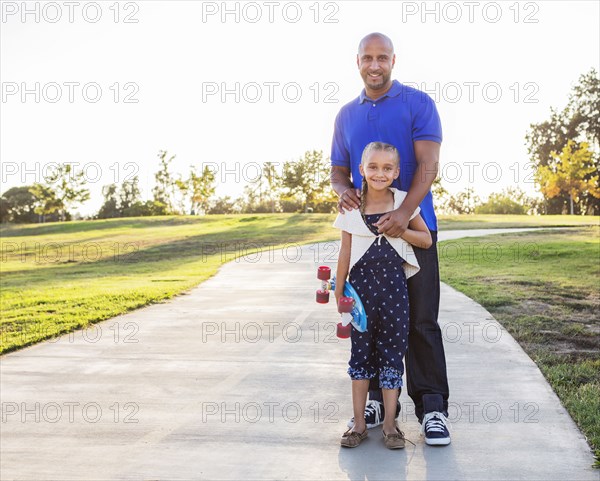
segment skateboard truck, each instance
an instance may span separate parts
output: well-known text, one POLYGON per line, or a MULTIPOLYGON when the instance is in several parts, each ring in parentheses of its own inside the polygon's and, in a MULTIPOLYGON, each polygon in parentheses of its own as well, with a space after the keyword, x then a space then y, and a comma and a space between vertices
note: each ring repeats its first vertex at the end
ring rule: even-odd
MULTIPOLYGON (((350 283, 346 281, 344 287, 344 297, 341 297, 338 304, 338 311, 342 316, 342 320, 337 325, 337 336, 340 338, 346 338, 350 337, 351 331, 351 324, 360 332, 365 332, 367 323, 366 314, 360 298, 350 283)), ((331 279, 331 268, 327 266, 319 266, 317 273, 317 277, 321 282, 321 289, 317 290, 316 295, 316 301, 323 304, 329 303, 330 291, 335 290, 335 276, 331 279)))

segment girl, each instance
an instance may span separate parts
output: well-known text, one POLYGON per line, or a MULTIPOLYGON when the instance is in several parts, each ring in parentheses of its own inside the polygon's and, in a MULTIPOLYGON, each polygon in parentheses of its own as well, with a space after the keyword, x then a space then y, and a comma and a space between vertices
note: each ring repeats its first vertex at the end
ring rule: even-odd
POLYGON ((347 447, 357 447, 367 436, 364 414, 370 378, 378 377, 382 389, 385 415, 383 425, 384 444, 391 449, 404 448, 404 436, 396 424, 395 419, 398 390, 402 385, 403 359, 408 346, 409 316, 408 296, 406 279, 418 272, 419 266, 410 244, 426 249, 432 245, 431 235, 417 208, 411 218, 408 229, 398 239, 379 233, 375 224, 383 214, 398 208, 407 193, 390 187, 400 173, 398 152, 394 146, 380 142, 372 142, 365 147, 361 159, 360 172, 363 177, 360 209, 348 211, 342 215, 338 215, 334 225, 342 230, 341 245, 337 268, 337 279, 335 292, 336 302, 343 296, 343 287, 349 273, 351 283, 360 297, 368 317, 367 332, 361 333, 353 328, 351 335, 352 345, 348 373, 352 380, 352 394, 355 425, 341 437, 341 445, 347 447))

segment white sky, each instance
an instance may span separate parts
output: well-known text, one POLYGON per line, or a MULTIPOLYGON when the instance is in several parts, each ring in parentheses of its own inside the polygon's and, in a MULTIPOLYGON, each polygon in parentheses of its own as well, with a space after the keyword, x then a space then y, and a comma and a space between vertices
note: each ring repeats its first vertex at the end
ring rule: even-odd
POLYGON ((239 196, 248 178, 256 177, 255 163, 297 160, 306 150, 321 149, 329 156, 333 121, 340 107, 358 95, 363 86, 355 62, 358 40, 371 31, 382 31, 394 40, 397 58, 393 78, 425 88, 437 102, 444 133, 441 162, 445 187, 453 193, 473 185, 480 197, 515 183, 515 175, 523 189, 533 194, 535 185, 523 182, 530 173, 524 137, 529 124, 547 119, 550 106, 563 108, 572 85, 592 67, 600 68, 600 14, 598 1, 403 2, 339 1, 207 2, 142 1, 132 2, 25 2, 31 12, 23 17, 23 2, 2 2, 0 61, 2 88, 0 128, 3 189, 43 180, 44 166, 54 162, 73 162, 85 167, 93 198, 78 210, 84 214, 95 213, 102 203, 100 187, 138 173, 144 198, 149 198, 161 148, 177 155, 172 170, 187 175, 190 164, 216 163, 219 182, 217 194, 239 196), (241 98, 231 93, 221 98, 221 87, 234 91, 237 82, 241 98), (101 98, 93 104, 94 83, 101 87, 101 98), (39 82, 39 100, 33 92, 22 97, 23 87, 34 91, 39 82), (262 99, 251 103, 257 94, 256 83, 261 87, 262 99), (57 93, 54 82, 59 85, 63 97, 53 103, 57 93), (478 163, 470 180, 468 162, 478 163), (69 100, 69 81, 80 84, 72 86, 73 102, 69 100), (221 16, 224 7, 240 13, 221 16), (137 103, 123 102, 128 93, 137 103), (81 86, 90 84, 85 97, 81 86), (216 86, 218 94, 207 95, 216 86))

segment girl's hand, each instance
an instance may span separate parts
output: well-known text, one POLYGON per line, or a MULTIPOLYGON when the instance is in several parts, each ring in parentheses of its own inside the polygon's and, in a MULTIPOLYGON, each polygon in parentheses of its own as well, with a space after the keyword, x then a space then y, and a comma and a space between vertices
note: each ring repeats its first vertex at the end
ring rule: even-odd
POLYGON ((342 296, 343 298, 343 291, 338 291, 337 287, 334 293, 336 301, 336 306, 339 313, 339 301, 342 296))

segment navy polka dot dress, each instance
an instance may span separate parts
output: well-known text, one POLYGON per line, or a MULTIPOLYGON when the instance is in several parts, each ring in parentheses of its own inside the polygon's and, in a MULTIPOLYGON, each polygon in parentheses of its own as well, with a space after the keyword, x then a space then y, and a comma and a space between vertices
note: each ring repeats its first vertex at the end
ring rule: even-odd
MULTIPOLYGON (((402 266, 405 261, 390 244, 384 236, 379 236, 350 271, 349 280, 359 295, 364 306, 368 320, 366 332, 360 333, 353 326, 351 336, 352 345, 348 373, 352 380, 369 379, 379 376, 380 388, 395 389, 402 387, 402 377, 404 370, 403 361, 408 345, 409 319, 409 306, 406 276, 402 266)), ((364 217, 368 227, 374 234, 379 235, 373 224, 384 214, 371 214, 364 217)))

